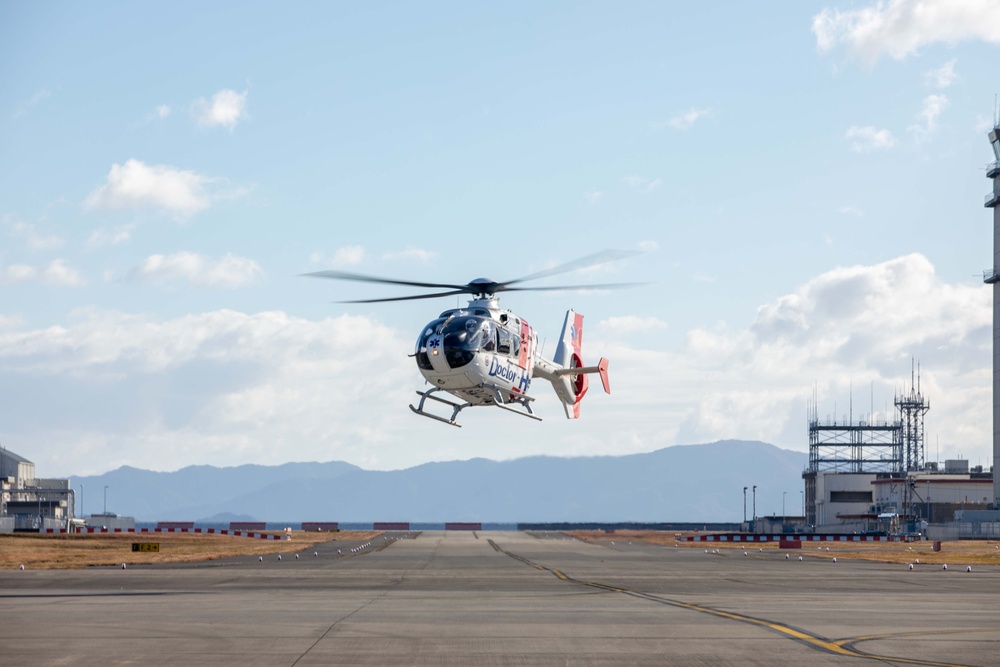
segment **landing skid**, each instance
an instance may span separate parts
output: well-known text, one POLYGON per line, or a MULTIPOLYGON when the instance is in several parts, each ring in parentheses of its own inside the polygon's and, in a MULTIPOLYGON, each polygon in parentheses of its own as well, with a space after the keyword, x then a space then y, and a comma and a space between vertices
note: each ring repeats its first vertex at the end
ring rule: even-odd
MULTIPOLYGON (((409 405, 411 411, 421 416, 427 417, 459 428, 463 426, 457 422, 458 413, 468 407, 473 407, 472 403, 458 403, 432 394, 436 392, 444 391, 440 388, 434 387, 422 392, 415 392, 421 397, 417 406, 409 405), (447 418, 428 412, 424 409, 425 403, 428 399, 444 404, 452 408, 451 417, 447 418)), ((535 399, 526 395, 517 395, 505 404, 501 391, 496 387, 488 385, 481 385, 481 387, 489 390, 492 395, 492 405, 507 411, 542 422, 542 418, 534 415, 529 404, 535 399), (523 409, 511 408, 509 404, 521 405, 523 409)))
POLYGON ((461 424, 457 423, 456 418, 459 412, 472 404, 468 403, 460 404, 431 394, 442 390, 438 388, 432 388, 422 392, 418 391, 416 392, 421 398, 417 407, 409 404, 410 410, 419 415, 426 417, 461 428, 461 424), (453 409, 450 419, 445 418, 425 411, 423 406, 428 399, 451 406, 453 409))

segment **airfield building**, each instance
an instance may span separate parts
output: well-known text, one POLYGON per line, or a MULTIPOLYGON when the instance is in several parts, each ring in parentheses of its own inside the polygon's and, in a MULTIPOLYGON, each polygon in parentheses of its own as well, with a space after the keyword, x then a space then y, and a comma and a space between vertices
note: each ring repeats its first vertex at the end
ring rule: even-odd
POLYGON ((931 405, 919 388, 919 377, 914 376, 910 390, 895 397, 896 413, 892 419, 872 414, 858 421, 849 418, 820 420, 814 403, 811 410, 809 424, 809 466, 804 473, 806 514, 803 530, 832 533, 926 533, 929 525, 957 522, 971 516, 957 534, 965 536, 991 534, 1000 527, 971 512, 982 512, 991 506, 995 484, 993 473, 978 466, 970 470, 967 459, 947 460, 942 471, 935 462, 926 462, 924 454, 924 417, 931 405))
POLYGON ((68 479, 47 479, 35 477, 35 465, 23 457, 0 447, 0 532, 56 530, 68 528, 74 516, 75 496, 68 479))

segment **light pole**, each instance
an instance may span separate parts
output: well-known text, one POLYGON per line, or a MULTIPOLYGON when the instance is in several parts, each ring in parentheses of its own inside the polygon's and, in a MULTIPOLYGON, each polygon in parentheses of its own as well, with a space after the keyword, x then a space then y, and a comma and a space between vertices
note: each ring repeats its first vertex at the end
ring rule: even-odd
POLYGON ((84 509, 84 484, 80 483, 80 515, 81 519, 85 514, 84 509))
POLYGON ((749 487, 745 486, 743 488, 743 523, 746 524, 746 510, 747 506, 746 501, 746 493, 749 487))
POLYGON ((805 507, 804 494, 804 490, 800 490, 802 509, 803 522, 805 519, 805 507))
POLYGON ((106 517, 107 513, 107 495, 108 485, 104 485, 104 514, 106 517))
POLYGON ((754 533, 755 535, 757 531, 756 518, 756 491, 757 485, 752 485, 753 514, 754 533))
POLYGON ((783 491, 782 512, 782 516, 783 522, 784 522, 786 514, 785 513, 785 502, 787 491, 783 491))

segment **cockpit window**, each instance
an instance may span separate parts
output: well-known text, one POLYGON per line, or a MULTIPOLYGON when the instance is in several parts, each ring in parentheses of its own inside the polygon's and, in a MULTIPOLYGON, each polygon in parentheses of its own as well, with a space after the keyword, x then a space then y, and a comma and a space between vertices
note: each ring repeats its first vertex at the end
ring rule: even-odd
POLYGON ((496 327, 491 319, 479 316, 458 316, 447 322, 442 331, 444 335, 443 345, 445 354, 450 366, 455 368, 468 364, 479 350, 490 351, 494 349, 496 344, 496 327))
POLYGON ((438 328, 446 319, 440 318, 426 325, 419 335, 416 345, 415 352, 415 356, 418 367, 425 370, 432 370, 433 366, 430 362, 428 355, 427 343, 429 338, 436 333, 438 328))

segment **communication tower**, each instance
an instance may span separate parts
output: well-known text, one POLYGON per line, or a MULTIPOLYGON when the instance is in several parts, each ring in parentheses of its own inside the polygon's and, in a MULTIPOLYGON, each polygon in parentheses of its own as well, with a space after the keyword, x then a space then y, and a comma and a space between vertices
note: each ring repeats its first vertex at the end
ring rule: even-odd
POLYGON ((899 412, 902 429, 902 446, 904 457, 904 466, 903 471, 913 471, 922 470, 924 466, 924 416, 930 409, 929 401, 921 395, 919 383, 919 372, 914 385, 913 373, 911 368, 911 386, 908 394, 897 395, 894 400, 894 404, 899 412))
POLYGON ((986 196, 985 207, 993 209, 994 233, 994 258, 992 268, 984 271, 984 283, 993 285, 993 456, 994 466, 993 485, 994 507, 1000 510, 1000 469, 996 466, 1000 458, 1000 206, 1000 132, 1000 117, 993 128, 989 133, 988 137, 994 153, 995 161, 987 165, 986 176, 992 180, 992 192, 986 196))

